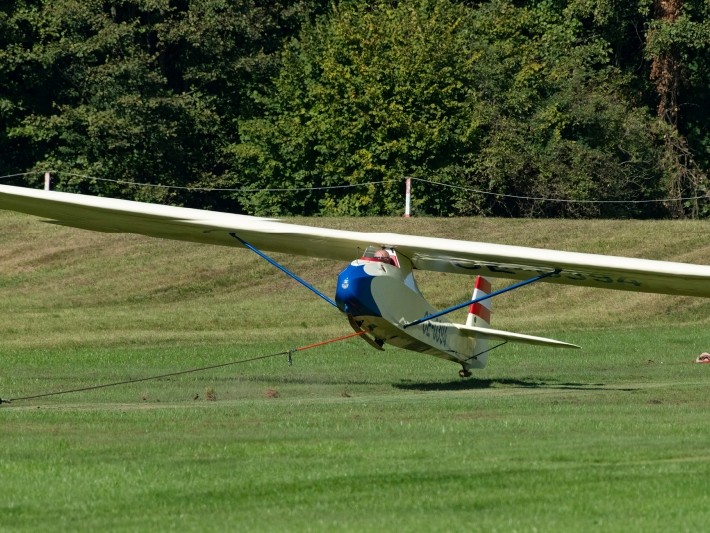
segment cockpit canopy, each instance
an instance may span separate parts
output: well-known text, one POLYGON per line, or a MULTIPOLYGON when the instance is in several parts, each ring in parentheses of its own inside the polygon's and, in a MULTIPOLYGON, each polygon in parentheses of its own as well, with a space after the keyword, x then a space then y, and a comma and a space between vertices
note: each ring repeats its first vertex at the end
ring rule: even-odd
POLYGON ((393 250, 375 246, 368 246, 364 253, 360 259, 366 261, 378 262, 392 265, 399 268, 399 263, 397 257, 396 252, 393 250))

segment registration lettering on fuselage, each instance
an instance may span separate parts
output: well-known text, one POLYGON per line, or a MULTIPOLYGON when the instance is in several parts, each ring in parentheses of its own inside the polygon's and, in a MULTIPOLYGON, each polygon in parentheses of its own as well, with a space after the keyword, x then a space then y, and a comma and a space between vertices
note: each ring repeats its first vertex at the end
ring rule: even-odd
POLYGON ((433 321, 427 321, 422 324, 422 331, 425 336, 442 345, 447 347, 447 327, 443 325, 437 323, 433 321))

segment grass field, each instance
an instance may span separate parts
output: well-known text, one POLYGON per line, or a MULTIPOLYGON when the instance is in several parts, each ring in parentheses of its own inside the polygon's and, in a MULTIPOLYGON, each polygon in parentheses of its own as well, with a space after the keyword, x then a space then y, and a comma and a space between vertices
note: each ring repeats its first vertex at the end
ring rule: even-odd
MULTIPOLYGON (((297 353, 290 368, 284 356, 134 384, 0 405, 0 531, 635 531, 702 531, 710 521, 710 367, 692 362, 700 352, 710 351, 710 300, 612 292, 539 285, 495 299, 494 327, 557 338, 583 345, 581 352, 508 345, 492 354, 488 367, 467 381, 458 380, 456 364, 391 348, 379 353, 357 338, 297 353)), ((43 224, 31 217, 0 212, 0 398, 14 398, 144 377, 275 353, 350 332, 345 318, 246 251, 146 239, 138 236, 96 234, 43 224)), ((297 221, 366 231, 373 229, 710 264, 707 222, 547 221, 471 219, 318 219, 297 221)), ((444 307, 469 297, 471 279, 423 272, 419 283, 433 304, 444 307)), ((279 256, 285 263, 331 295, 340 263, 279 256)))

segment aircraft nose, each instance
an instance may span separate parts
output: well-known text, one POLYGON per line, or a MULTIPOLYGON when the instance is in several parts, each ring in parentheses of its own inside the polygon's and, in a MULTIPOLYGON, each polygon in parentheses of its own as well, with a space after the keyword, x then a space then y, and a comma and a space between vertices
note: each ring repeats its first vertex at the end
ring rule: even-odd
POLYGON ((371 287, 373 277, 365 272, 363 266, 355 266, 351 265, 340 273, 336 289, 335 301, 339 309, 345 313, 355 316, 382 316, 372 296, 371 287))

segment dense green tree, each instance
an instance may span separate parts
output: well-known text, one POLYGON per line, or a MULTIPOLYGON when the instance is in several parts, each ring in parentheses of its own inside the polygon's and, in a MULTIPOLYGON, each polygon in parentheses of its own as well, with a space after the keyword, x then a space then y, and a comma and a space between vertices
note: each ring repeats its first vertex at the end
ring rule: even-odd
POLYGON ((652 199, 661 195, 658 148, 661 136, 645 106, 630 96, 630 78, 613 62, 609 43, 589 28, 586 13, 573 10, 566 3, 542 2, 515 7, 509 2, 489 2, 479 10, 483 33, 487 38, 491 71, 498 73, 487 96, 496 108, 497 115, 483 150, 473 155, 472 178, 482 189, 529 197, 565 199, 573 202, 495 200, 494 204, 487 202, 493 212, 517 215, 610 216, 650 216, 648 206, 641 212, 635 204, 580 203, 595 201, 652 199))
POLYGON ((51 102, 43 82, 28 64, 27 59, 33 46, 35 36, 29 16, 37 2, 20 0, 9 0, 0 4, 0 175, 12 174, 23 171, 32 166, 36 159, 36 153, 21 140, 13 137, 11 131, 22 119, 28 108, 48 108, 51 102))
POLYGON ((636 0, 622 3, 605 0, 415 0, 411 2, 350 0, 9 0, 0 4, 0 172, 6 174, 32 169, 56 169, 55 185, 64 189, 263 214, 398 214, 406 175, 435 183, 415 182, 415 208, 419 213, 535 216, 709 216, 707 201, 637 203, 633 201, 706 194, 710 161, 710 22, 708 0, 636 0), (194 191, 187 187, 242 188, 238 193, 194 191), (85 175, 130 183, 85 180, 85 175), (138 182, 162 186, 137 188, 129 184, 138 182))
POLYGON ((160 0, 60 0, 40 2, 14 10, 16 18, 21 16, 32 29, 31 46, 12 57, 24 70, 23 81, 32 76, 32 87, 43 92, 6 131, 9 139, 28 147, 35 156, 35 167, 59 170, 59 188, 107 194, 120 194, 141 199, 183 203, 190 199, 209 204, 213 199, 182 194, 181 189, 164 187, 136 188, 103 182, 98 184, 74 178, 72 174, 170 186, 219 186, 226 170, 225 149, 235 139, 238 121, 256 113, 250 93, 266 83, 279 67, 275 53, 284 39, 299 30, 302 19, 311 15, 310 2, 287 2, 207 0, 178 1, 160 0))
MULTIPOLYGON (((633 90, 631 94, 637 103, 657 111, 658 121, 654 128, 663 141, 659 149, 662 196, 671 198, 704 195, 708 189, 707 176, 710 165, 710 110, 707 99, 710 85, 707 50, 710 43, 710 4, 705 0, 636 0, 620 3, 607 0, 567 0, 565 10, 584 22, 586 35, 597 35, 611 46, 613 64, 625 73, 633 90)), ((668 212, 675 216, 696 215, 707 209, 707 201, 667 202, 668 212)))
POLYGON ((235 152, 253 184, 309 187, 384 181, 391 184, 353 191, 345 190, 318 195, 305 191, 255 196, 250 208, 265 213, 315 212, 360 214, 393 213, 401 209, 401 180, 408 175, 440 182, 452 188, 432 188, 417 195, 419 212, 432 213, 543 215, 637 215, 629 206, 539 202, 473 194, 464 187, 510 195, 577 200, 638 199, 655 197, 660 176, 656 152, 658 141, 650 115, 623 95, 628 80, 611 64, 608 44, 601 38, 588 38, 581 21, 549 2, 519 7, 505 0, 487 2, 474 9, 445 0, 423 0, 411 3, 343 3, 319 23, 308 28, 287 51, 266 115, 242 126, 243 142, 235 152))
MULTIPOLYGON (((448 3, 414 2, 391 7, 387 4, 343 4, 304 32, 284 53, 283 64, 272 98, 267 100, 267 114, 241 127, 243 143, 234 149, 240 167, 252 172, 245 177, 256 187, 327 187, 383 182, 379 185, 330 190, 324 193, 293 191, 277 194, 254 195, 247 207, 257 212, 269 214, 315 212, 334 214, 365 214, 392 213, 400 210, 404 175, 448 181, 457 179, 459 161, 469 152, 476 150, 478 123, 484 122, 485 108, 476 104, 471 77, 476 56, 469 54, 467 28, 471 13, 468 9, 448 3)), ((443 202, 449 196, 435 189, 427 193, 428 203, 443 202)), ((441 204, 441 213, 448 212, 451 206, 441 204)))
MULTIPOLYGON (((710 57, 707 52, 710 47, 710 5, 707 1, 677 0, 657 0, 654 4, 654 16, 649 25, 646 54, 651 61, 651 79, 655 83, 658 99, 658 118, 668 126, 665 137, 664 166, 666 187, 670 197, 690 197, 708 193, 709 188, 707 170, 710 159, 710 116, 708 92, 710 85, 710 57)), ((710 208, 707 202, 689 201, 676 201, 668 205, 676 216, 682 216, 687 213, 698 215, 701 210, 706 211, 710 208)))

